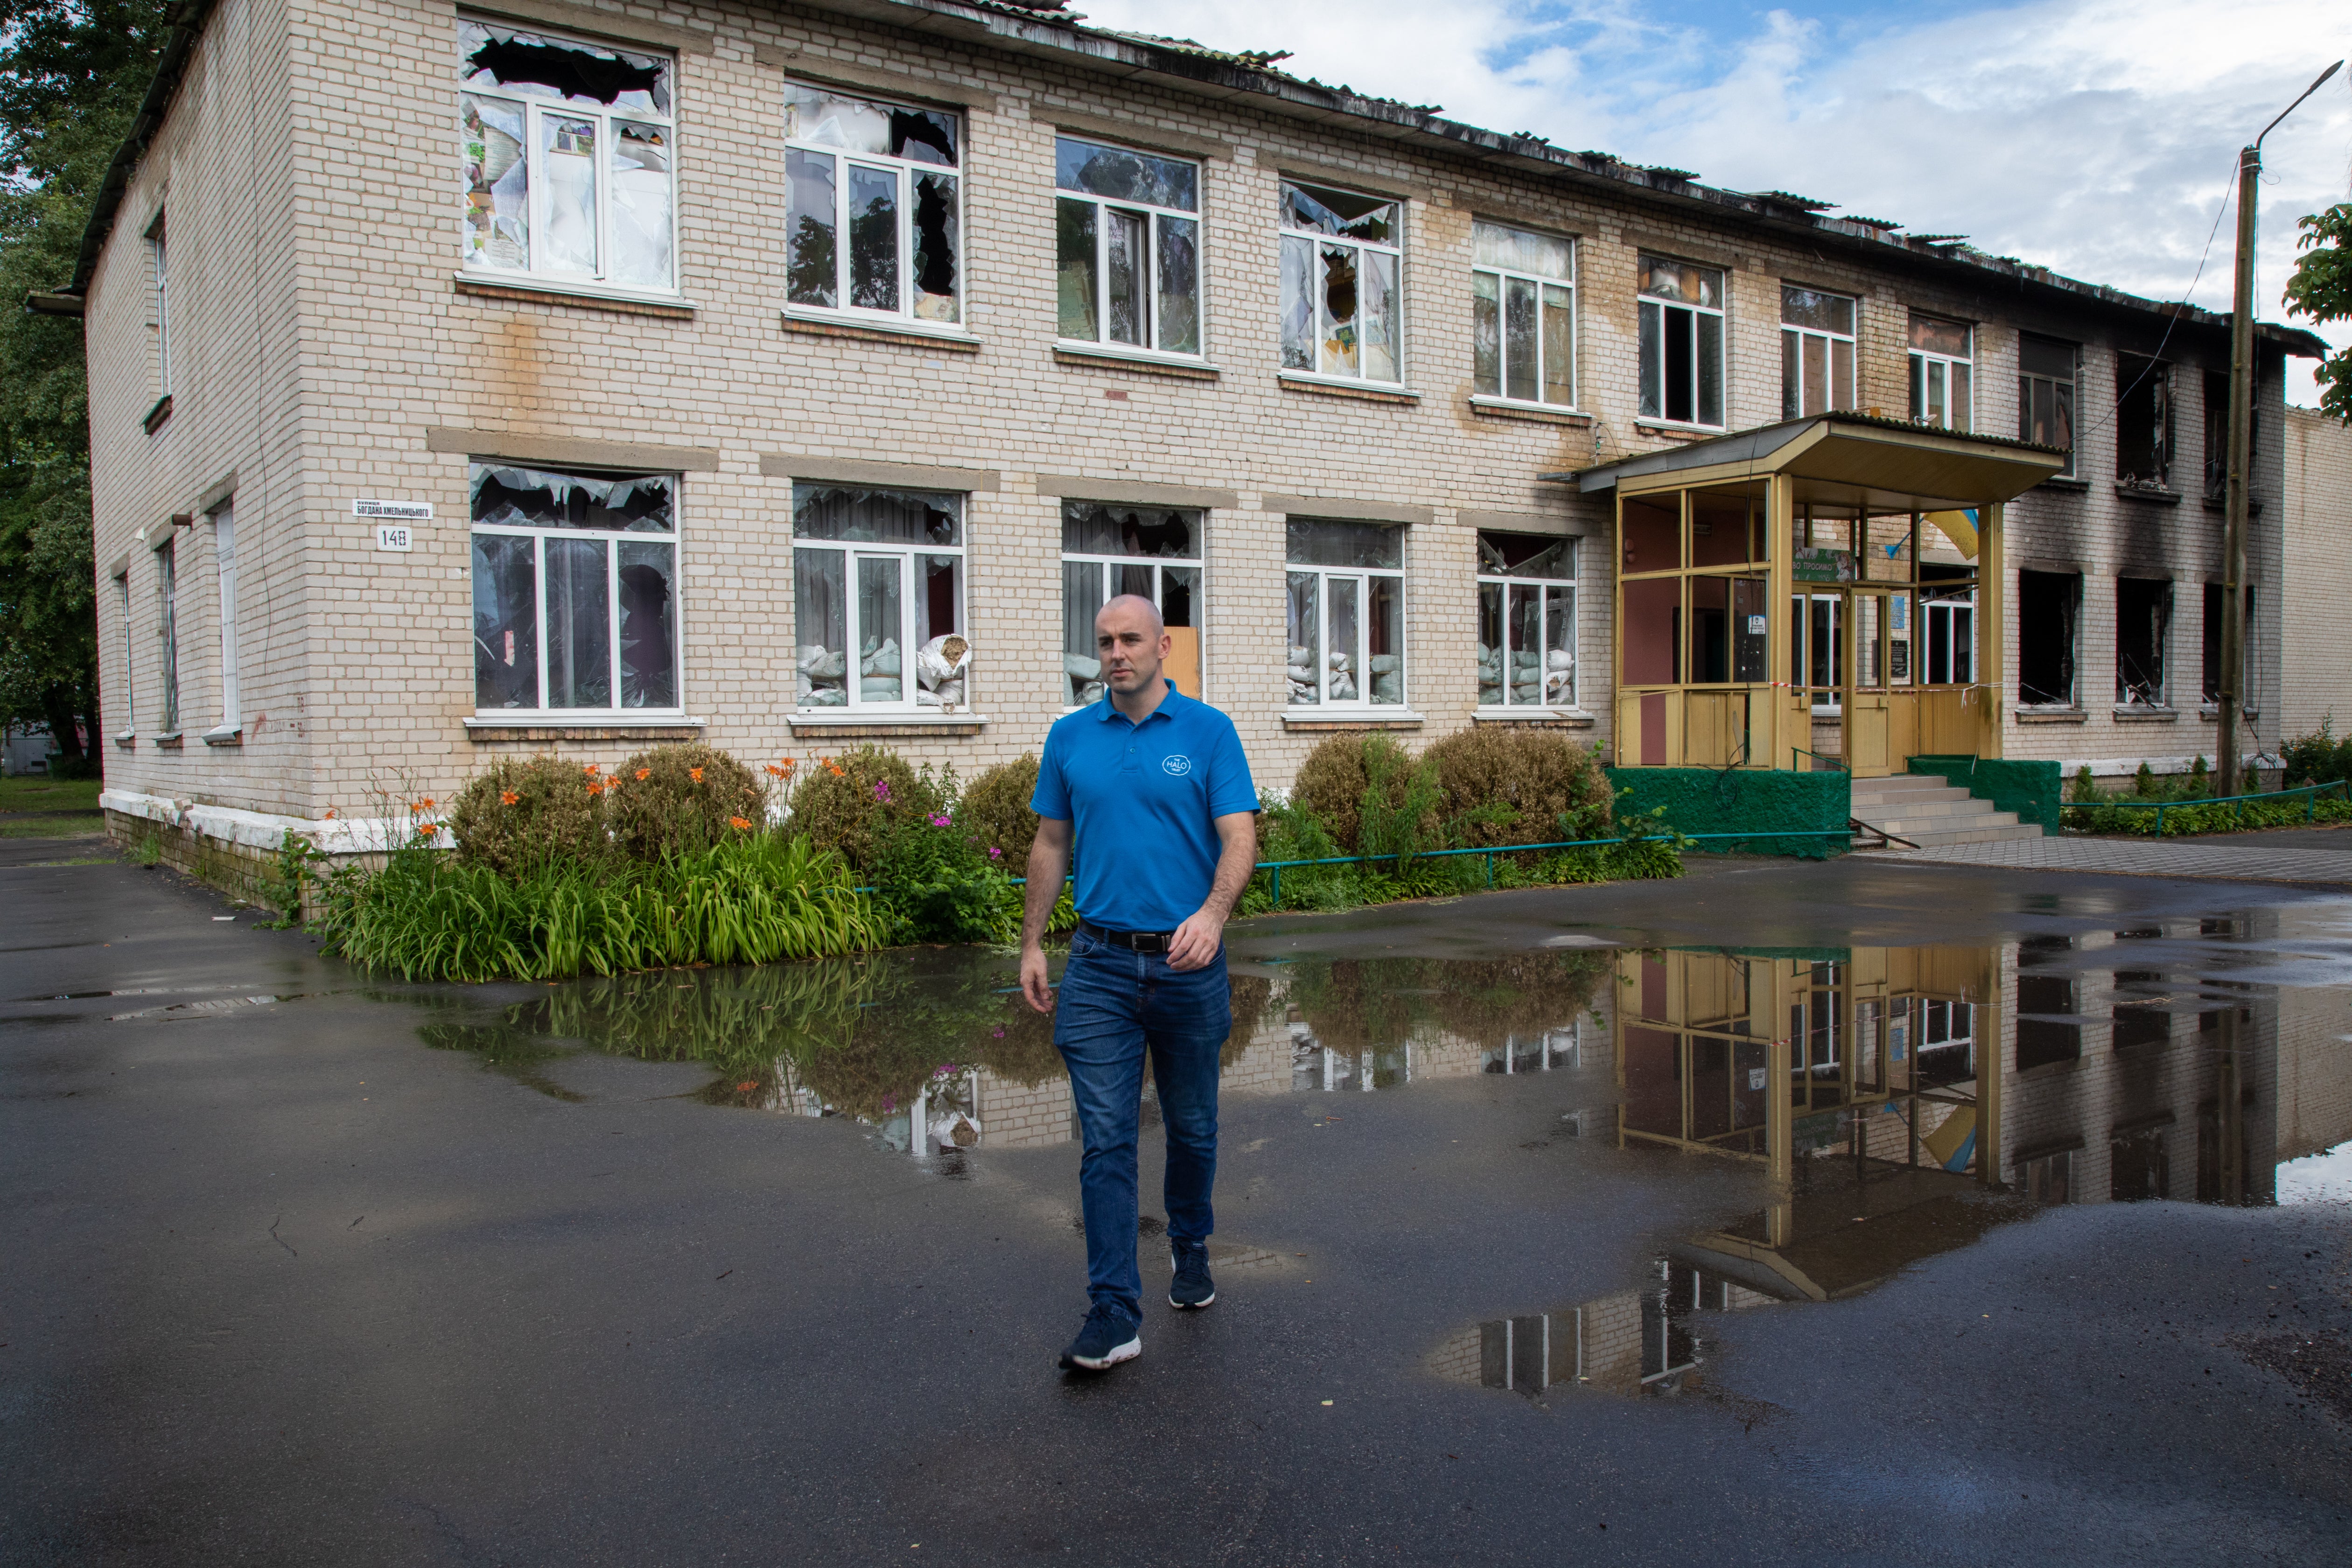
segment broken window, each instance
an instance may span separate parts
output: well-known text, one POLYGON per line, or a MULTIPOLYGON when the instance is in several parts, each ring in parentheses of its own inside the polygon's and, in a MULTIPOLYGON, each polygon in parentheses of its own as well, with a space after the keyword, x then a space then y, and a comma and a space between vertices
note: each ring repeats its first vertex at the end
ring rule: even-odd
POLYGON ((794 84, 786 89, 787 300, 793 307, 889 316, 943 324, 961 323, 960 117, 946 111, 898 106, 794 84))
POLYGON ((467 184, 462 228, 462 260, 468 270, 522 274, 641 291, 675 291, 675 135, 672 60, 461 17, 459 112, 467 184))
MULTIPOLYGON (((2225 500, 2228 472, 2229 411, 2230 378, 2226 373, 2207 372, 2203 377, 2205 424, 2205 493, 2208 500, 2225 500)), ((2259 401, 2250 422, 2248 459, 2250 473, 2258 443, 2259 428, 2259 401)))
POLYGON ((953 708, 964 704, 971 647, 964 632, 962 497, 802 484, 794 491, 795 652, 798 705, 803 708, 953 708))
POLYGON ((2064 450, 2069 456, 2060 474, 2071 477, 2074 471, 2073 454, 2078 351, 2074 344, 2030 333, 2021 333, 2019 353, 2019 440, 2064 450))
POLYGON ((2171 582, 2119 577, 2116 581, 2116 703, 2120 706, 2169 708, 2170 695, 2167 670, 2169 625, 2172 609, 2171 582))
POLYGON ((1291 518, 1286 526, 1288 655, 1286 673, 1290 705, 1403 706, 1405 668, 1402 649, 1404 582, 1402 571, 1403 529, 1391 525, 1291 518))
POLYGON ((1056 140, 1056 217, 1058 337, 1067 342, 1118 344, 1195 357, 1202 353, 1198 165, 1065 136, 1056 140))
POLYGON ((2020 943, 2017 984, 2017 1070, 2022 1072, 2039 1067, 2079 1059, 2081 1053, 2081 1023, 2078 1014, 2075 974, 2065 968, 2043 970, 2042 964, 2065 963, 2072 951, 2071 940, 2064 937, 2029 937, 2020 943))
POLYGON ((2168 489, 2173 449, 2171 367, 2160 361, 2128 354, 2118 356, 2119 393, 2116 414, 2116 479, 2124 486, 2149 489, 2168 489))
POLYGON ((1724 425, 1725 390, 1723 273, 1719 270, 1643 254, 1638 261, 1640 414, 1643 418, 1719 428, 1724 425))
POLYGON ((1574 244, 1570 240, 1476 221, 1474 225, 1473 318, 1475 391, 1478 395, 1570 407, 1575 404, 1574 244))
POLYGON ((1132 594, 1148 599, 1158 607, 1172 644, 1163 671, 1181 693, 1201 698, 1202 599, 1201 516, 1200 512, 1065 501, 1062 521, 1064 654, 1062 700, 1065 706, 1085 706, 1104 697, 1094 622, 1097 614, 1112 596, 1132 594))
POLYGON ((1283 370, 1391 384, 1402 383, 1402 205, 1395 201, 1284 181, 1280 188, 1281 364, 1283 370))
POLYGON ((169 395, 173 389, 171 345, 171 317, 167 262, 166 224, 164 215, 159 212, 146 234, 152 290, 151 303, 153 352, 153 392, 159 400, 169 395))
POLYGON ((2075 706, 2076 623, 2083 579, 2077 574, 2021 571, 2019 574, 2019 700, 2025 705, 2075 706))
POLYGON ((1781 289, 1783 383, 1783 418, 1793 419, 1835 410, 1851 409, 1854 405, 1856 301, 1849 297, 1785 283, 1781 289))
MULTIPOLYGON (((2225 597, 2221 584, 2210 583, 2203 584, 2203 619, 2201 661, 2201 691, 2203 703, 2211 705, 2219 703, 2221 674, 2222 624, 2225 597)), ((2242 618, 2249 656, 2254 644, 2253 631, 2256 610, 2255 588, 2252 584, 2245 584, 2242 618)), ((2241 703, 2252 710, 2255 703, 2254 668, 2250 656, 2242 675, 2241 703)))
POLYGON ((675 476, 661 474, 584 474, 477 462, 470 473, 475 659, 478 710, 485 712, 599 710, 677 710, 680 705, 675 476))
POLYGON ((122 732, 127 735, 136 733, 134 675, 135 662, 135 647, 131 624, 131 605, 128 565, 113 578, 121 659, 121 679, 117 687, 122 697, 122 732))
POLYGON ((156 552, 158 607, 157 638, 162 706, 160 734, 170 737, 180 732, 179 697, 176 648, 176 538, 167 538, 156 552))
POLYGON ((1576 540, 1571 538, 1481 531, 1476 534, 1478 616, 1475 654, 1480 708, 1574 708, 1576 700, 1575 667, 1576 540))
POLYGON ((2127 1131, 2119 1130, 2111 1134, 2110 1159, 2111 1178, 2110 1199, 2117 1203, 2169 1197, 2169 1166, 2165 1134, 2173 1116, 2167 1111, 2161 1124, 2127 1131))
POLYGON ((1916 314, 1909 321, 1910 416, 1915 422, 1961 432, 1972 431, 1973 407, 1972 381, 1973 329, 1967 324, 1916 314))

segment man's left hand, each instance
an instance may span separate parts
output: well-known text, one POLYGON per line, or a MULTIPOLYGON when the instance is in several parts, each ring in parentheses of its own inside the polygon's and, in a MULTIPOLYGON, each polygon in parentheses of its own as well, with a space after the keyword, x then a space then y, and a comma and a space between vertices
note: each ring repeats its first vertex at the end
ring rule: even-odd
POLYGON ((1168 952, 1170 969, 1179 972, 1188 972, 1203 968, 1215 960, 1221 949, 1223 918, 1204 908, 1187 919, 1176 931, 1168 952))

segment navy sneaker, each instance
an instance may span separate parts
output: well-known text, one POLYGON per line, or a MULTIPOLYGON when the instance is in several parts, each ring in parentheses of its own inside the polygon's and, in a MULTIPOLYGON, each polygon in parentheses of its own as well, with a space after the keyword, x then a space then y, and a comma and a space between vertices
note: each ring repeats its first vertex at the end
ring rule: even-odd
POLYGON ((1079 1333, 1061 1355, 1059 1364, 1064 1371, 1102 1372, 1140 1355, 1140 1341, 1138 1324, 1115 1307, 1098 1302, 1092 1308, 1079 1333))
POLYGON ((1208 1265, 1207 1247, 1202 1244, 1172 1244, 1171 1253, 1173 1276, 1169 1298, 1171 1307, 1181 1310, 1205 1308, 1215 1300, 1215 1290, 1208 1265))

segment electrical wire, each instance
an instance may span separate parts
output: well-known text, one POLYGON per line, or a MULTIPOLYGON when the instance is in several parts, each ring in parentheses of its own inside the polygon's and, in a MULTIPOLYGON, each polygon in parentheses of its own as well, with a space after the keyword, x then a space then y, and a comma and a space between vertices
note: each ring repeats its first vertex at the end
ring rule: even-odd
POLYGON ((2130 384, 2120 391, 2099 423, 2075 436, 2076 444, 2101 430, 2113 421, 2124 402, 2155 370, 2161 362, 2162 353, 2207 266, 2221 223, 2230 211, 2237 189, 2238 165, 2233 157, 2231 172, 2195 272, 2177 308, 2169 314, 2165 331, 2142 372, 2130 384))

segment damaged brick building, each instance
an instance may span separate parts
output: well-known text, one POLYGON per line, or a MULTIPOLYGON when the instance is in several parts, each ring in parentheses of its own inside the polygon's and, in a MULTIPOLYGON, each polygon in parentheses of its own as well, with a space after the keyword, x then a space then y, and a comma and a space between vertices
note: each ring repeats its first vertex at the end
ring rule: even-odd
MULTIPOLYGON (((654 740, 700 738, 755 763, 872 741, 963 773, 1036 749, 1053 719, 1098 692, 1087 624, 1110 593, 1151 595, 1172 627, 1177 683, 1229 710, 1272 786, 1330 731, 1395 729, 1414 745, 1474 723, 1559 725, 1628 765, 1898 773, 1921 752, 2174 770, 2212 754, 2227 321, 2094 286, 1782 192, 1739 193, 1284 75, 1267 58, 1093 28, 1054 8, 965 0, 593 5, 579 0, 226 0, 181 5, 161 72, 67 288, 37 303, 86 316, 110 822, 161 821, 229 853, 275 847, 288 827, 343 848, 379 786, 446 795, 489 756, 540 749, 608 765, 654 740)), ((2311 334, 2265 325, 2260 336, 2250 755, 2278 742, 2284 356, 2324 352, 2311 334)))

